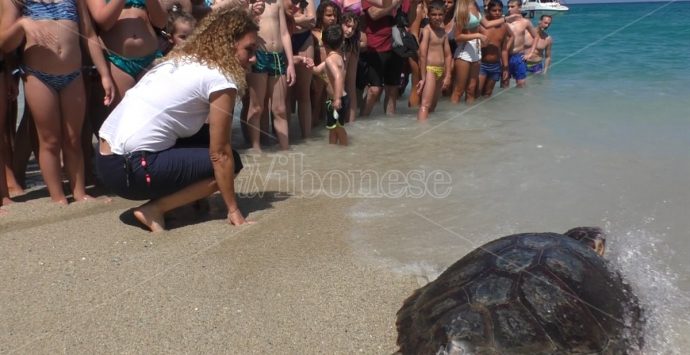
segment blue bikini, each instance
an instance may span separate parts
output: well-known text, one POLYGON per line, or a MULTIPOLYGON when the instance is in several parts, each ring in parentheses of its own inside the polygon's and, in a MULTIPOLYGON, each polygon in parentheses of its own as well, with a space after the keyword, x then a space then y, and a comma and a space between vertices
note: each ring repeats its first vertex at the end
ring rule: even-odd
POLYGON ((57 2, 46 3, 32 0, 26 0, 22 9, 22 16, 29 17, 34 20, 70 20, 79 23, 78 10, 76 0, 64 0, 57 2))
MULTIPOLYGON (((70 20, 79 23, 79 18, 76 0, 64 0, 57 2, 46 3, 32 0, 26 0, 22 9, 22 15, 30 18, 34 20, 70 20)), ((81 74, 81 70, 78 69, 71 73, 65 74, 51 74, 36 70, 22 64, 21 69, 25 74, 33 75, 46 85, 59 92, 68 85, 81 74)))

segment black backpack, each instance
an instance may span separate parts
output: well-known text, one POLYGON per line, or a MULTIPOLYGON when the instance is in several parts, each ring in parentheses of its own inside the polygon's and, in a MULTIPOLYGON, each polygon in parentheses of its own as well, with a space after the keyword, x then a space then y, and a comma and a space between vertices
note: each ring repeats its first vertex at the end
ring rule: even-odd
POLYGON ((406 13, 403 11, 401 6, 397 11, 395 18, 395 23, 392 28, 393 46, 393 51, 399 56, 403 58, 407 58, 416 56, 419 48, 416 38, 405 29, 409 24, 406 13))

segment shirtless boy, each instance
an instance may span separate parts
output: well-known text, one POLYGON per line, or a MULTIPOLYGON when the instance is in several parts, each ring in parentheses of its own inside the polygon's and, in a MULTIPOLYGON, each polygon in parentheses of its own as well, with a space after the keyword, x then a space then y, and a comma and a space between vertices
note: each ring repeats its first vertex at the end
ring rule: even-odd
POLYGON ((429 21, 429 26, 425 26, 421 31, 421 38, 419 52, 420 76, 420 80, 417 86, 417 92, 422 98, 421 106, 419 110, 417 120, 422 121, 427 120, 429 112, 433 112, 440 96, 441 92, 449 87, 451 83, 451 77, 453 62, 450 47, 444 25, 445 9, 445 4, 440 0, 434 0, 428 5, 427 14, 429 21))
MULTIPOLYGON (((509 70, 510 76, 516 80, 517 87, 524 87, 527 75, 526 64, 523 53, 525 41, 525 33, 529 32, 533 37, 537 37, 537 31, 532 25, 531 21, 521 16, 521 0, 508 0, 509 15, 513 15, 506 18, 514 38, 513 45, 510 51, 509 64, 509 70)), ((508 87, 510 83, 510 78, 502 81, 502 87, 508 87)), ((526 52, 528 55, 532 53, 533 48, 526 52)))
POLYGON ((551 59, 552 37, 547 32, 548 29, 552 21, 552 17, 549 15, 542 15, 537 27, 538 36, 536 42, 535 49, 529 57, 527 52, 532 48, 534 39, 529 34, 525 38, 525 58, 527 65, 527 71, 534 74, 546 74, 551 63, 551 59))
POLYGON ((247 123, 252 149, 257 152, 261 152, 260 139, 260 123, 266 99, 270 99, 270 106, 274 121, 274 128, 281 150, 287 150, 289 146, 288 133, 288 120, 286 104, 287 87, 294 85, 295 77, 291 38, 289 33, 282 1, 278 0, 270 0, 265 2, 265 9, 260 17, 260 25, 256 61, 247 77, 250 101, 247 119, 247 123))
MULTIPOLYGON (((480 94, 487 97, 491 96, 496 82, 509 79, 508 62, 509 64, 509 52, 512 45, 513 37, 507 24, 502 23, 488 28, 481 27, 479 32, 486 36, 487 40, 481 51, 482 57, 480 65, 479 82, 479 86, 480 94)), ((486 17, 489 21, 502 17, 503 5, 501 0, 490 0, 487 6, 486 17)))
POLYGON ((349 110, 349 98, 344 90, 346 74, 346 67, 341 50, 343 39, 343 31, 341 25, 335 24, 322 29, 322 38, 323 46, 326 51, 325 59, 317 66, 313 68, 314 74, 322 77, 326 83, 328 98, 326 102, 326 113, 327 117, 326 122, 326 126, 329 131, 329 144, 348 145, 347 133, 344 128, 345 119, 349 110))

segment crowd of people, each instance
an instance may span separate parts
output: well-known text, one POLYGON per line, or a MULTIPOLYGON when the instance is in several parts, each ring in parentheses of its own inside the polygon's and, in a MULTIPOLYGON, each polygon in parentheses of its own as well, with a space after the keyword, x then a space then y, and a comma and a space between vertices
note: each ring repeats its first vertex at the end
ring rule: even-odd
POLYGON ((230 126, 236 99, 242 103, 240 118, 243 136, 252 151, 260 152, 267 138, 275 137, 281 150, 288 149, 290 142, 288 123, 296 111, 302 137, 307 139, 316 125, 326 125, 330 144, 348 145, 346 123, 371 114, 383 94, 383 112, 394 116, 398 98, 410 81, 409 107, 418 107, 418 120, 427 120, 444 93, 453 102, 471 103, 478 97, 491 95, 496 82, 507 88, 512 77, 518 87, 524 86, 527 73, 546 73, 550 64, 552 40, 547 31, 552 18, 544 15, 536 28, 521 15, 521 0, 509 0, 507 16, 500 0, 484 1, 482 8, 472 0, 324 0, 317 4, 304 0, 259 1, 218 0, 211 4, 198 0, 60 0, 55 2, 0 0, 0 48, 2 52, 0 90, 0 191, 1 205, 22 194, 22 156, 33 149, 52 202, 68 204, 62 183, 63 165, 74 202, 92 199, 86 192, 87 180, 94 169, 99 172, 100 181, 108 190, 128 199, 151 200, 135 210, 135 217, 152 231, 164 230, 164 213, 220 190, 228 209, 228 221, 233 224, 246 223, 234 199, 233 177, 241 168, 240 156, 230 146, 230 126), (20 75, 24 86, 27 113, 16 131, 16 102, 20 75), (91 143, 93 133, 99 139, 99 148, 93 153, 91 143), (95 153, 96 167, 90 163, 95 153), (401 33, 408 41, 400 42, 401 33))

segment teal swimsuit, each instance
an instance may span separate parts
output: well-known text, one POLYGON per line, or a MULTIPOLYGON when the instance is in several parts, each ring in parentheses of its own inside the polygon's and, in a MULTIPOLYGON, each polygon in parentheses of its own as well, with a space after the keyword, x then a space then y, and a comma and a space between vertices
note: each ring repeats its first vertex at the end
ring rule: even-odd
MULTIPOLYGON (((141 74, 141 72, 148 68, 155 59, 162 57, 162 53, 157 50, 152 54, 142 57, 129 58, 121 56, 113 52, 108 50, 105 54, 106 59, 114 65, 135 79, 141 74)), ((145 0, 126 0, 125 4, 125 8, 135 8, 146 9, 146 5, 145 0)), ((107 4, 110 0, 106 0, 107 4)))
POLYGON ((153 53, 143 57, 129 58, 118 55, 111 51, 106 51, 105 55, 107 60, 133 78, 137 78, 141 72, 148 68, 155 59, 162 57, 162 53, 157 50, 153 53))
POLYGON ((280 76, 286 74, 287 62, 287 58, 284 52, 274 52, 256 51, 256 63, 252 67, 252 73, 266 73, 270 76, 280 76))

